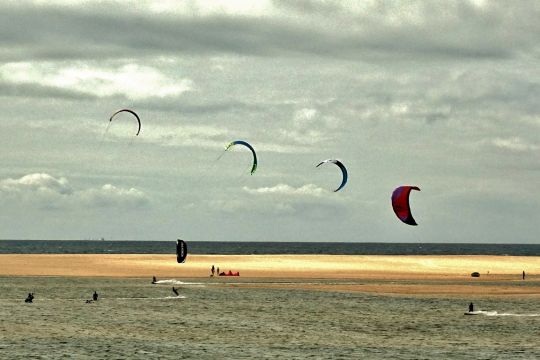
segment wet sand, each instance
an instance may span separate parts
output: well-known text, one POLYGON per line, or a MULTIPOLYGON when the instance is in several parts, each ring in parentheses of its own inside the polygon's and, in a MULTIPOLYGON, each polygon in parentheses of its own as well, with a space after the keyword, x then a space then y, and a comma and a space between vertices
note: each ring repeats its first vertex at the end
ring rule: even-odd
POLYGON ((447 296, 468 295, 517 295, 540 296, 540 264, 540 257, 492 256, 414 256, 308 255, 190 255, 185 264, 178 264, 174 255, 139 254, 119 255, 106 255, 88 254, 78 255, 26 254, 1 254, 0 259, 0 276, 37 276, 147 278, 155 276, 159 279, 208 278, 212 264, 222 271, 240 271, 240 278, 218 277, 216 281, 236 279, 241 282, 252 279, 258 282, 238 286, 270 287, 340 291, 356 291, 383 294, 426 294, 447 296), (338 280, 332 284, 308 281, 312 279, 338 280), (277 279, 297 279, 294 283, 278 283, 277 279), (470 274, 475 271, 481 274, 480 278, 471 278, 470 274), (521 274, 524 269, 527 274, 526 282, 522 280, 521 274), (350 279, 354 284, 342 282, 350 279))

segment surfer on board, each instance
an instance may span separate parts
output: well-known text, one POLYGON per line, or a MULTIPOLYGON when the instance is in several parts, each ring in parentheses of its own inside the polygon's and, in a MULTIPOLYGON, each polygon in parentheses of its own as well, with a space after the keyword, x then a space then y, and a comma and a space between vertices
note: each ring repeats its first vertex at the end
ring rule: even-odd
POLYGON ((473 312, 474 310, 474 306, 472 302, 469 304, 469 312, 473 312))
POLYGON ((95 290, 92 297, 93 299, 93 301, 97 301, 98 299, 98 294, 95 290))

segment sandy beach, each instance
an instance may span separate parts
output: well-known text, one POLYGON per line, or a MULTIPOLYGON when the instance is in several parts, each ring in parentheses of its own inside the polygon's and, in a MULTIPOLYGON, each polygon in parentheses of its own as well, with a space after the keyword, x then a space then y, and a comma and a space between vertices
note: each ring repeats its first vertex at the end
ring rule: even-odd
MULTIPOLYGON (((540 257, 494 256, 386 256, 314 255, 190 255, 185 264, 177 264, 174 255, 139 254, 135 255, 100 255, 92 254, 76 255, 0 254, 0 276, 56 276, 79 277, 133 277, 142 278, 155 276, 159 279, 168 278, 209 278, 211 265, 219 267, 221 271, 239 271, 241 276, 237 280, 254 279, 259 281, 239 286, 260 287, 299 288, 318 290, 351 291, 392 294, 468 295, 517 295, 540 296, 540 257), (331 284, 308 283, 308 279, 353 280, 354 284, 339 283, 331 284), (292 279, 303 280, 292 283, 275 283, 276 279, 292 279), (471 272, 480 272, 480 278, 471 278, 471 272), (526 282, 521 279, 522 270, 527 272, 526 282)), ((225 281, 232 278, 220 277, 215 280, 225 281)))

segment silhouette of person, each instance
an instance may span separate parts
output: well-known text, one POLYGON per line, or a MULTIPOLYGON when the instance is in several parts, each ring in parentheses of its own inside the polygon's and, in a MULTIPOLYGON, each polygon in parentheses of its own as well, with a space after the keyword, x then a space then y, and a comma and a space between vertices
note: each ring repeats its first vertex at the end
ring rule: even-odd
POLYGON ((93 300, 96 301, 98 300, 98 294, 95 290, 93 294, 93 300))
POLYGON ((32 303, 34 298, 34 297, 33 293, 28 293, 28 295, 26 299, 25 300, 26 303, 32 303))
POLYGON ((472 302, 469 304, 469 312, 473 312, 474 310, 474 306, 472 302))
POLYGON ((175 287, 173 285, 172 290, 176 296, 179 296, 179 294, 177 290, 178 289, 173 288, 175 287))
POLYGON ((156 277, 154 276, 153 275, 152 284, 155 284, 157 281, 156 277))
POLYGON ((211 268, 211 273, 212 275, 210 276, 214 276, 215 270, 215 268, 213 264, 211 268))
POLYGON ((523 271, 522 274, 522 279, 525 280, 525 271, 523 271))

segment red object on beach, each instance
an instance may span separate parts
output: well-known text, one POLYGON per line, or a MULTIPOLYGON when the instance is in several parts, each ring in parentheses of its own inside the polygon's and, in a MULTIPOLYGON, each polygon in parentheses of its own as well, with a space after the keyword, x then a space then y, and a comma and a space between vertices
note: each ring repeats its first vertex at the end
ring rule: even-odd
POLYGON ((223 272, 219 273, 219 276, 240 276, 239 272, 237 272, 233 273, 230 269, 228 273, 223 272))

